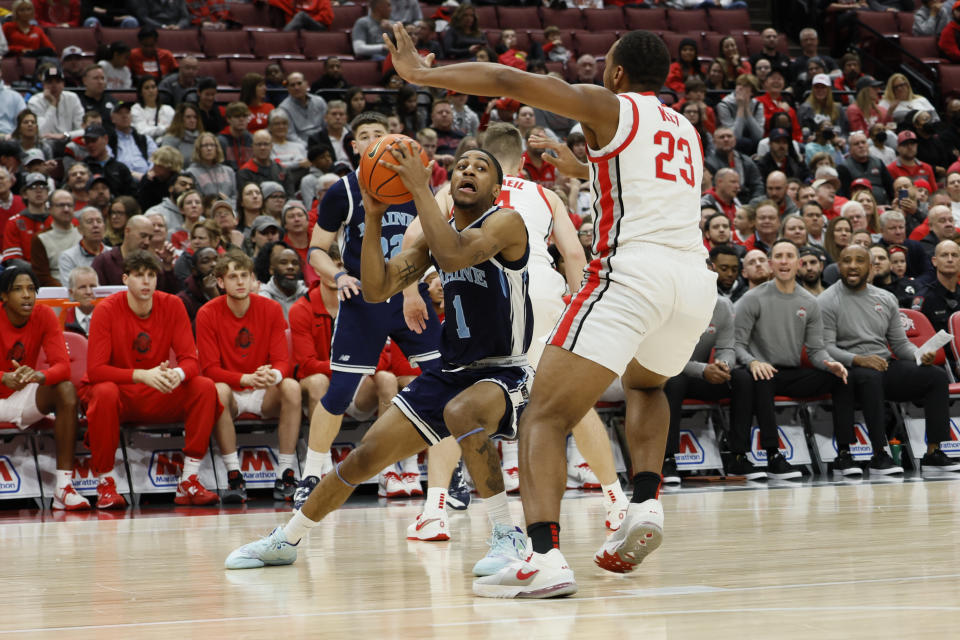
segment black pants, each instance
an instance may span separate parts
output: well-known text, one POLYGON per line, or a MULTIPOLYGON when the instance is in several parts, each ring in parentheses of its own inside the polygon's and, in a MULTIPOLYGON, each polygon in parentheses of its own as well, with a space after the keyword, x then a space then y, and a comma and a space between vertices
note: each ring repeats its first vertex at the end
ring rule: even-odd
POLYGON ((668 380, 664 388, 670 408, 670 422, 665 456, 675 456, 679 447, 679 430, 683 400, 689 398, 706 401, 731 400, 731 422, 730 447, 734 452, 745 453, 747 446, 747 438, 744 434, 748 434, 753 412, 753 388, 751 375, 743 367, 732 370, 730 383, 712 384, 703 379, 690 376, 682 373, 668 380))
MULTIPOLYGON (((948 376, 942 368, 931 366, 918 366, 914 362, 903 360, 891 360, 887 370, 883 372, 863 367, 850 367, 850 382, 853 387, 856 399, 861 405, 874 451, 878 451, 886 444, 884 402, 890 400, 895 402, 916 401, 925 408, 926 435, 929 442, 939 443, 949 438, 949 403, 948 376)), ((838 446, 853 440, 842 441, 837 433, 838 446)))
POLYGON ((850 442, 853 438, 854 406, 853 391, 851 386, 829 372, 810 368, 787 368, 781 367, 771 380, 754 380, 754 394, 755 410, 761 437, 761 446, 765 449, 777 448, 779 443, 775 411, 775 399, 777 395, 790 396, 796 398, 807 398, 830 393, 833 401, 833 417, 834 433, 838 442, 850 442))

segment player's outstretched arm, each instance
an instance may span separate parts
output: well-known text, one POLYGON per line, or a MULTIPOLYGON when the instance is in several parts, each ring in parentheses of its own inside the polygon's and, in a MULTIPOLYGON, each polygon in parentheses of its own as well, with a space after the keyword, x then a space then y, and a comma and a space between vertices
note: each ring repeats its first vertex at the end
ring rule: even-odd
POLYGON ((402 250, 388 262, 384 260, 381 242, 383 213, 387 210, 387 205, 372 198, 366 191, 361 183, 360 187, 363 199, 365 214, 365 228, 361 249, 361 283, 364 299, 371 303, 384 301, 418 280, 426 271, 430 264, 426 242, 422 237, 412 242, 410 247, 402 250))
POLYGON ((396 46, 385 33, 384 38, 394 66, 400 76, 412 84, 444 88, 471 95, 490 96, 508 96, 528 105, 546 110, 577 120, 596 132, 601 139, 608 140, 614 136, 619 118, 619 101, 614 93, 602 87, 584 84, 571 85, 561 79, 525 72, 502 64, 474 62, 432 67, 433 55, 422 58, 402 25, 396 23, 393 27, 396 46))

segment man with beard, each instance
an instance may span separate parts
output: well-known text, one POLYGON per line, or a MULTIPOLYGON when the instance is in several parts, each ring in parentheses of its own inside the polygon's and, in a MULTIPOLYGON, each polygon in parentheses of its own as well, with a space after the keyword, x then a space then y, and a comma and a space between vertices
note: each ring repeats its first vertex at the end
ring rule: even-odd
POLYGON ((803 288, 814 296, 818 296, 825 290, 822 280, 822 274, 824 266, 824 261, 819 253, 809 248, 804 248, 800 250, 800 266, 798 272, 798 278, 800 283, 803 288))
POLYGON ((209 246, 196 251, 193 257, 191 273, 186 279, 184 288, 176 294, 183 303, 195 331, 195 322, 197 313, 204 304, 220 295, 220 291, 217 284, 217 279, 213 272, 218 256, 217 251, 209 246))
POLYGON ((280 303, 285 321, 290 308, 296 300, 305 295, 308 290, 302 278, 300 261, 296 251, 287 247, 278 250, 272 250, 270 260, 270 281, 260 289, 260 295, 280 303))
MULTIPOLYGON (((891 270, 890 254, 887 247, 877 244, 869 248, 872 267, 870 284, 893 294, 901 307, 909 306, 916 295, 918 286, 914 279, 910 277, 898 278, 891 270)), ((902 247, 893 246, 889 251, 903 251, 902 247)))
POLYGON ((218 285, 226 293, 205 305, 197 314, 196 326, 199 357, 202 372, 215 382, 219 398, 225 409, 217 421, 216 434, 224 464, 227 470, 228 488, 223 491, 223 502, 245 502, 247 496, 238 458, 234 418, 243 413, 250 413, 263 418, 277 418, 279 456, 273 495, 275 500, 291 500, 297 485, 295 451, 301 415, 301 396, 299 384, 293 377, 285 334, 286 323, 281 305, 262 296, 250 294, 254 283, 253 262, 245 253, 232 249, 217 260, 214 272, 218 285))
POLYGON ((89 205, 99 210, 104 220, 108 220, 109 214, 108 210, 112 200, 112 196, 109 184, 102 174, 91 175, 87 183, 87 196, 89 205))
MULTIPOLYGON (((922 466, 948 470, 960 470, 960 463, 947 457, 940 448, 940 443, 949 439, 949 409, 948 376, 942 368, 934 366, 936 352, 925 353, 916 364, 917 348, 906 336, 896 300, 891 294, 867 283, 871 268, 869 251, 859 246, 849 246, 842 251, 839 258, 840 284, 830 288, 820 299, 823 316, 825 345, 831 356, 849 369, 850 385, 862 409, 874 454, 869 464, 870 474, 890 475, 904 472, 886 452, 884 400, 899 402, 917 401, 924 407, 926 418, 927 451, 921 461, 922 466)), ((835 431, 838 453, 833 467, 844 475, 859 475, 863 472, 854 462, 848 446, 855 441, 853 430, 835 431)))
POLYGON ((747 289, 746 282, 740 277, 741 265, 737 250, 731 246, 725 245, 717 245, 710 250, 708 267, 717 274, 717 290, 719 295, 730 298, 731 302, 735 302, 747 289))
POLYGON ((183 214, 180 210, 176 203, 181 195, 187 191, 195 188, 195 178, 190 174, 182 171, 168 187, 168 196, 163 199, 160 203, 149 208, 145 213, 147 215, 158 213, 164 216, 167 228, 176 230, 183 228, 184 220, 183 214))
POLYGON ((758 248, 747 252, 742 261, 742 274, 748 285, 748 289, 752 290, 758 286, 770 280, 773 276, 766 254, 758 248))

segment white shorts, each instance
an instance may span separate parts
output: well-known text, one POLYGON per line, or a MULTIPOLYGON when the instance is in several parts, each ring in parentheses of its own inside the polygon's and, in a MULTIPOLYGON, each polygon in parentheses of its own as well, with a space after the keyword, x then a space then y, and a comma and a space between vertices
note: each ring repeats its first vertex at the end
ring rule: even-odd
POLYGON ((712 316, 716 299, 716 275, 705 266, 706 251, 683 252, 650 243, 632 243, 619 247, 608 261, 595 261, 591 264, 584 284, 574 297, 551 335, 549 343, 561 347, 622 375, 633 358, 652 372, 669 377, 680 374, 712 316))
POLYGON ((250 389, 233 392, 237 407, 237 414, 239 415, 247 413, 262 417, 262 406, 267 388, 260 389, 250 389))
POLYGON ((11 423, 24 430, 47 416, 39 411, 36 404, 36 394, 39 387, 39 383, 31 383, 8 397, 0 400, 0 423, 11 423))

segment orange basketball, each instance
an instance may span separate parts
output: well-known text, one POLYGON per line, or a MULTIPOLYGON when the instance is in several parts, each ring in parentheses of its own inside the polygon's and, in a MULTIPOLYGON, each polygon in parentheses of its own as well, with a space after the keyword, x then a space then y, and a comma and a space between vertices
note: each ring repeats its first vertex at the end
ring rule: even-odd
POLYGON ((411 153, 418 153, 424 166, 429 165, 429 159, 417 141, 400 134, 389 134, 370 144, 366 150, 361 156, 358 171, 358 179, 371 196, 384 203, 391 204, 401 204, 409 201, 413 198, 401 179, 395 171, 379 164, 381 158, 392 163, 396 163, 396 159, 390 150, 402 144, 411 153))

